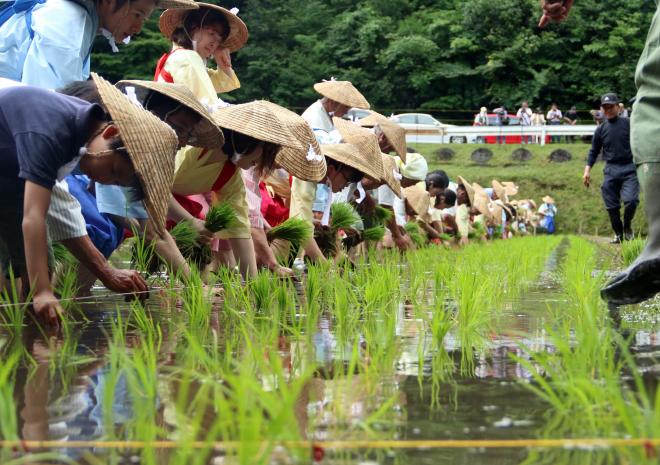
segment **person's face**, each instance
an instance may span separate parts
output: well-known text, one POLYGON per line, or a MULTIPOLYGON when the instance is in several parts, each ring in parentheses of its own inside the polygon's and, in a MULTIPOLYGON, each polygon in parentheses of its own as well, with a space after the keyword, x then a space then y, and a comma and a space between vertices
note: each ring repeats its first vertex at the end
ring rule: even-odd
POLYGON ((371 190, 375 189, 384 184, 382 181, 373 179, 369 177, 366 176, 362 178, 361 182, 365 190, 371 190))
POLYGON ((328 165, 327 172, 327 178, 331 181, 333 193, 337 193, 343 190, 349 183, 359 181, 363 175, 358 171, 345 165, 339 168, 332 165, 328 165))
POLYGON ((333 112, 333 116, 340 118, 346 115, 347 113, 350 109, 350 107, 341 103, 333 101, 331 101, 331 105, 332 109, 329 111, 333 112))
POLYGON ((181 109, 167 116, 164 121, 176 132, 179 143, 179 147, 183 147, 190 144, 189 143, 196 125, 200 123, 201 116, 194 112, 186 109, 181 109))
POLYGON ((460 205, 467 204, 469 201, 468 195, 466 190, 463 185, 459 185, 457 188, 456 192, 457 196, 457 203, 460 205))
POLYGON ((607 119, 612 119, 618 116, 619 112, 619 106, 615 104, 604 104, 602 105, 601 106, 601 110, 607 119))
POLYGON ((556 104, 552 104, 552 105, 551 109, 553 110, 557 110, 557 106, 556 104))
POLYGON ((446 203, 445 196, 444 194, 439 194, 436 201, 436 208, 439 209, 443 209, 450 208, 446 203))
POLYGON ((126 186, 132 185, 135 178, 135 171, 132 163, 127 157, 116 151, 110 151, 110 143, 115 137, 119 135, 116 126, 111 125, 107 125, 104 130, 92 138, 87 145, 88 153, 81 158, 79 166, 82 171, 94 181, 103 184, 126 186))
POLYGON ((112 33, 115 41, 121 42, 130 36, 134 36, 140 32, 145 22, 149 17, 153 11, 155 4, 155 0, 135 0, 127 1, 124 5, 114 12, 116 5, 116 0, 102 0, 99 6, 99 10, 100 25, 112 33))
POLYGON ((256 166, 263 153, 264 143, 260 142, 253 150, 247 153, 242 155, 238 161, 235 165, 244 170, 248 170, 253 167, 256 166))
POLYGON ((224 31, 222 25, 219 23, 213 23, 209 24, 205 24, 204 26, 193 31, 192 37, 197 43, 196 51, 203 59, 207 59, 214 55, 219 46, 223 43, 223 35, 224 31))
POLYGON ((382 131, 378 131, 380 132, 377 132, 379 147, 381 151, 382 152, 387 154, 388 153, 394 151, 394 149, 385 135, 382 131))
POLYGON ((436 197, 442 193, 443 191, 444 193, 444 188, 433 186, 429 187, 427 190, 428 194, 429 192, 430 197, 436 197))
POLYGON ((522 107, 523 109, 527 109, 528 107, 528 102, 522 102, 522 107))

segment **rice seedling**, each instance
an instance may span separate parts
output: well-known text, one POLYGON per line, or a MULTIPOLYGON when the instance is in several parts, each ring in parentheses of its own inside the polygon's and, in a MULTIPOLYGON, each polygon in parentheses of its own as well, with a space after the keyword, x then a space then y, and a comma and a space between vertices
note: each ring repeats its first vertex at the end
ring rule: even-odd
POLYGON ((23 325, 25 315, 28 310, 32 295, 32 290, 24 301, 20 294, 16 279, 13 272, 13 268, 11 266, 8 271, 7 282, 4 289, 0 293, 0 320, 4 326, 10 329, 16 334, 21 332, 23 325))
POLYGON ((297 218, 290 218, 277 226, 270 229, 267 233, 267 240, 271 242, 277 239, 288 240, 293 246, 296 249, 311 237, 311 231, 308 223, 301 219, 297 218))
POLYGON ((362 239, 366 241, 373 242, 379 242, 384 238, 385 234, 385 228, 382 226, 376 226, 364 230, 362 233, 362 239))
POLYGON ((394 215, 392 210, 383 207, 377 204, 374 211, 374 218, 376 223, 383 225, 387 224, 393 219, 394 215))
POLYGON ((338 231, 342 229, 346 229, 353 228, 361 219, 359 215, 353 206, 347 203, 341 202, 331 204, 331 215, 330 226, 333 231, 338 231))
POLYGON ((621 251, 623 262, 626 267, 632 264, 643 250, 646 242, 644 238, 638 237, 634 239, 629 241, 625 241, 621 243, 621 251))
POLYGON ((413 221, 410 221, 405 224, 404 228, 406 232, 410 237, 414 245, 419 248, 423 247, 427 244, 427 239, 419 224, 413 221))
POLYGON ((235 211, 229 203, 225 202, 220 202, 210 208, 206 215, 205 224, 206 229, 214 233, 231 228, 237 221, 237 216, 235 211))

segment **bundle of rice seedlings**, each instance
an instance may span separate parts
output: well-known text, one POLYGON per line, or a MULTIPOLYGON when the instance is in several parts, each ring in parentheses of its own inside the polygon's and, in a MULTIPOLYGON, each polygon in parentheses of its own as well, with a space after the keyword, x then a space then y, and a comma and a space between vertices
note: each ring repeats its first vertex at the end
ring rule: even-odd
POLYGON ((187 259, 197 244, 198 234, 194 228, 191 221, 181 221, 170 230, 170 233, 182 254, 187 259))
POLYGON ((452 241, 454 237, 449 234, 445 233, 440 233, 439 236, 439 238, 443 241, 452 241))
POLYGON ((332 230, 336 232, 342 229, 347 229, 355 226, 361 219, 354 207, 347 203, 343 202, 331 204, 331 212, 330 226, 332 230))
POLYGON ((72 265, 76 263, 76 259, 68 250, 65 246, 60 243, 55 243, 52 245, 55 262, 55 265, 72 265))
POLYGON ((384 225, 388 223, 392 220, 394 216, 393 211, 379 205, 374 209, 374 217, 377 223, 384 225))
POLYGON ((427 239, 424 233, 418 223, 413 221, 409 221, 404 227, 407 233, 411 238, 414 244, 418 247, 422 247, 426 245, 427 239))
POLYGON ((206 215, 205 228, 214 233, 222 230, 231 228, 237 221, 237 216, 235 211, 229 203, 226 202, 222 202, 211 207, 206 215))
POLYGON ((162 261, 159 256, 155 253, 155 243, 147 244, 145 240, 139 237, 134 237, 131 249, 131 266, 139 271, 145 272, 149 274, 155 274, 160 271, 162 261))
POLYGON ((281 239, 289 241, 295 248, 297 248, 311 237, 310 225, 305 221, 299 218, 290 218, 267 232, 267 240, 271 242, 277 239, 281 239))
POLYGON ((376 226, 364 230, 362 233, 362 239, 366 241, 379 242, 384 238, 385 232, 385 226, 376 226))
POLYGON ((337 231, 333 230, 332 227, 322 227, 316 226, 315 228, 314 237, 317 244, 320 250, 321 250, 325 257, 332 257, 336 255, 338 251, 337 246, 337 231))
MULTIPOLYGON (((473 239, 482 237, 488 234, 485 225, 479 222, 473 224, 473 230, 468 234, 468 238, 473 239)), ((502 226, 498 226, 495 230, 494 237, 501 237, 504 231, 502 226)))

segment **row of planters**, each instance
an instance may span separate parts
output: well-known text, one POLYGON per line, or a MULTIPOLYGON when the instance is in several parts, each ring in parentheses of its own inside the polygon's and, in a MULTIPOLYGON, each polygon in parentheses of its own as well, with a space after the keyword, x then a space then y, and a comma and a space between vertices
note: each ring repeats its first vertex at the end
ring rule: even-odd
MULTIPOLYGON (((494 156, 492 149, 480 147, 473 151, 471 155, 471 160, 477 164, 487 164, 494 156)), ((530 150, 521 147, 514 150, 510 156, 513 161, 520 162, 526 162, 531 160, 535 156, 530 150)), ((552 162, 561 163, 570 161, 572 158, 572 154, 566 150, 562 149, 557 149, 550 153, 548 160, 552 162)), ((453 159, 456 154, 454 150, 450 148, 444 147, 435 151, 436 158, 440 161, 448 161, 453 159)))

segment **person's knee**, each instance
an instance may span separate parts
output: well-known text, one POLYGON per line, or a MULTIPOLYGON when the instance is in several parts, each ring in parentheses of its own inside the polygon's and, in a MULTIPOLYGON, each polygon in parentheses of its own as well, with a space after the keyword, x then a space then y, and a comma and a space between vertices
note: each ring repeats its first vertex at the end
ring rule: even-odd
POLYGON ((632 199, 624 199, 624 207, 625 209, 636 208, 639 204, 639 200, 636 198, 632 199))

